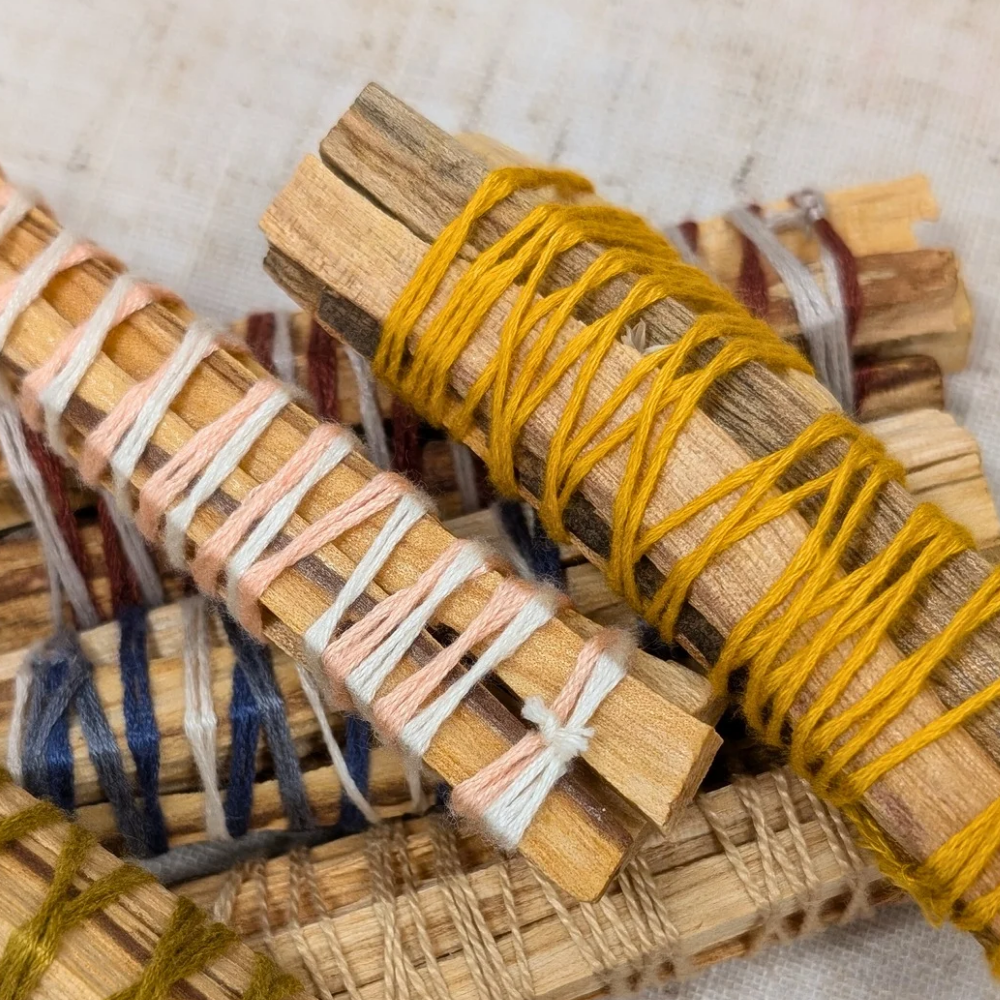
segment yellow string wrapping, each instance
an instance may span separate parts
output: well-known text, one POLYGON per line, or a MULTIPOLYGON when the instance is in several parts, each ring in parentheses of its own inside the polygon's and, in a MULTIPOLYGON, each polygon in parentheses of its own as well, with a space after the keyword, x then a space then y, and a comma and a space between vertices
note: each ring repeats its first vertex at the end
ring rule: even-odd
MULTIPOLYGON (((70 825, 53 871, 51 883, 39 911, 11 933, 0 957, 0 1000, 28 1000, 44 974, 54 961, 61 941, 68 932, 140 886, 156 882, 150 873, 131 865, 121 865, 78 891, 74 886, 87 855, 97 846, 94 837, 79 826, 70 825)), ((192 902, 181 897, 141 976, 133 985, 118 992, 109 1000, 163 1000, 175 984, 198 972, 238 941, 237 934, 220 924, 212 923, 192 902)), ((39 802, 0 820, 0 850, 41 829, 66 822, 65 814, 48 802, 39 802)), ((258 954, 244 1000, 281 1000, 302 990, 296 979, 278 969, 268 957, 258 954)), ((8 773, 0 768, 0 787, 12 781, 8 773)))
MULTIPOLYGON (((968 534, 929 503, 918 506, 884 552, 848 573, 843 558, 855 536, 865 527, 880 489, 904 475, 879 442, 837 411, 822 414, 787 447, 751 462, 652 526, 646 512, 679 437, 708 391, 726 374, 754 362, 779 372, 812 370, 803 357, 705 275, 684 263, 674 249, 638 216, 615 207, 573 203, 592 189, 588 181, 568 171, 515 167, 490 172, 461 214, 440 233, 386 319, 373 366, 377 375, 430 420, 463 439, 480 411, 488 418, 488 461, 493 482, 506 495, 518 495, 515 454, 522 432, 541 402, 561 385, 573 384, 548 446, 538 505, 544 526, 559 541, 569 537, 562 520, 568 502, 597 464, 617 449, 628 448, 625 469, 611 512, 608 572, 611 584, 669 640, 693 582, 727 549, 775 519, 808 504, 814 518, 808 537, 762 599, 729 634, 711 676, 718 689, 728 689, 734 673, 745 670, 744 710, 752 727, 768 744, 786 749, 794 770, 853 818, 887 874, 917 898, 930 918, 984 933, 1000 909, 1000 889, 963 901, 1000 846, 1000 804, 995 803, 918 865, 902 855, 861 808, 861 797, 889 771, 1000 698, 999 681, 874 757, 870 743, 904 712, 935 670, 971 633, 1000 612, 1000 569, 992 574, 938 635, 904 658, 846 707, 841 703, 853 680, 932 572, 973 545, 968 534), (640 354, 622 384, 595 391, 595 379, 609 351, 649 305, 667 299, 684 304, 696 317, 678 341, 640 354), (636 584, 636 565, 665 537, 713 507, 721 513, 699 547, 676 562, 655 594, 646 598, 636 584), (517 192, 555 191, 467 265, 454 266, 480 219, 517 192), (493 310, 503 317, 498 348, 462 399, 451 384, 451 370, 493 310), (563 329, 597 291, 618 278, 626 282, 614 308, 569 335, 563 329), (814 673, 850 637, 855 642, 843 662, 831 672, 793 727, 788 716, 814 673), (787 490, 781 483, 806 460, 835 446, 844 452, 839 465, 787 490), (584 243, 600 247, 583 273, 570 280, 559 269, 561 254, 584 243), (430 316, 427 309, 438 294, 444 303, 430 316), (850 766, 867 749, 864 766, 850 766), (641 389, 641 406, 630 399, 641 389)), ((985 934, 995 972, 1000 972, 996 942, 985 934)))

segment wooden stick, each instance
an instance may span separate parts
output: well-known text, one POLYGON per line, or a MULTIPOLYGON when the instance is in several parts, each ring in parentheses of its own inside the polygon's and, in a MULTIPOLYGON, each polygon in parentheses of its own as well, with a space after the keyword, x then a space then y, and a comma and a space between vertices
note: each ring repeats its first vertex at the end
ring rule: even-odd
MULTIPOLYGON (((39 1000, 102 1000, 135 983, 168 925, 178 900, 170 892, 155 883, 139 887, 73 929, 59 941, 56 957, 31 996, 39 1000)), ((4 948, 13 932, 37 913, 50 886, 56 861, 70 829, 70 823, 60 823, 24 837, 11 848, 0 851, 0 949, 4 948)), ((250 983, 256 958, 243 944, 235 944, 202 971, 185 979, 189 993, 210 1000, 231 1000, 242 995, 250 983)), ((76 883, 86 885, 118 868, 123 863, 97 846, 87 856, 76 883)), ((9 782, 0 789, 0 817, 8 817, 32 805, 36 800, 9 782)))
MULTIPOLYGON (((380 817, 387 819, 413 811, 406 774, 400 757, 396 752, 377 746, 371 752, 368 776, 368 798, 380 817)), ((199 790, 163 794, 160 799, 170 847, 205 840, 205 793, 199 790)), ((308 802, 318 826, 333 826, 341 819, 342 787, 333 768, 326 763, 303 769, 303 780, 308 802)), ((253 788, 253 800, 249 818, 249 830, 287 829, 287 819, 283 810, 277 780, 257 780, 253 788)), ((101 801, 78 807, 74 818, 79 824, 93 833, 104 846, 120 854, 123 846, 113 810, 109 803, 101 801)))
MULTIPOLYGON (((370 357, 376 349, 382 322, 432 240, 459 213, 488 172, 483 161, 377 87, 370 85, 321 145, 325 165, 308 157, 265 215, 262 225, 271 246, 266 265, 274 277, 327 327, 370 357)), ((751 365, 726 378, 724 387, 687 423, 648 510, 648 526, 753 459, 785 447, 830 404, 828 395, 808 376, 779 375, 751 365)), ((998 713, 994 708, 893 769, 864 795, 863 806, 906 855, 918 862, 1000 796, 1000 746, 995 735, 998 713)), ((707 660, 714 660, 725 637, 774 583, 805 538, 810 526, 804 515, 793 512, 734 546, 696 581, 678 631, 687 645, 707 660)), ((992 625, 981 630, 943 668, 934 686, 922 692, 856 763, 863 764, 998 677, 1000 631, 992 625)), ((857 678, 854 692, 868 688, 927 634, 938 632, 989 571, 986 563, 973 552, 954 559, 929 582, 924 601, 875 652, 857 678)), ((607 522, 625 456, 621 452, 608 456, 587 478, 567 509, 566 522, 583 549, 600 563, 607 555, 607 522)), ((545 454, 563 403, 554 395, 540 405, 524 431, 517 461, 524 495, 536 498, 545 454)), ((857 540, 849 559, 868 559, 896 534, 914 507, 910 496, 893 485, 879 495, 866 536, 857 540)), ((452 371, 452 388, 461 397, 496 352, 499 320, 512 303, 512 292, 485 322, 452 371)), ((668 567, 702 541, 703 530, 690 525, 665 538, 636 570, 643 591, 651 593, 668 567)), ((478 226, 465 259, 497 238, 538 199, 523 193, 502 204, 478 226)), ((692 321, 688 312, 669 300, 645 311, 652 344, 676 340, 692 321)), ((560 344, 619 297, 622 285, 612 281, 583 306, 578 320, 566 324, 560 344)), ((606 385, 617 385, 638 359, 628 344, 611 349, 602 374, 606 385)), ((599 251, 582 245, 561 256, 554 279, 571 281, 599 251)), ((847 643, 817 674, 793 710, 794 720, 849 649, 847 643)), ((803 463, 796 479, 813 478, 842 458, 842 447, 803 463)), ((998 883, 1000 865, 992 861, 971 891, 970 899, 998 883)), ((486 442, 481 423, 467 442, 482 454, 486 442)), ((620 410, 620 420, 638 407, 644 387, 620 410)), ((580 415, 586 421, 600 401, 590 399, 580 415)), ((463 261, 450 271, 451 282, 468 266, 463 261)))
POLYGON ((641 848, 641 864, 632 883, 613 885, 599 907, 590 910, 543 886, 521 861, 503 862, 474 837, 460 836, 456 846, 460 869, 448 866, 448 834, 429 817, 398 825, 393 833, 373 832, 268 862, 255 878, 215 876, 185 885, 179 890, 204 906, 212 906, 223 892, 234 893, 231 924, 251 941, 266 941, 285 965, 337 998, 345 993, 344 970, 330 944, 339 940, 349 972, 362 998, 400 993, 385 962, 397 934, 410 963, 404 975, 411 988, 433 989, 433 967, 441 972, 450 998, 475 998, 475 970, 482 961, 461 931, 476 913, 487 954, 495 948, 504 972, 517 984, 519 964, 514 927, 519 929, 535 997, 568 1000, 639 985, 691 971, 773 941, 776 931, 784 940, 839 920, 852 893, 876 903, 896 898, 867 857, 848 856, 835 818, 809 796, 803 784, 780 773, 763 775, 701 795, 669 834, 652 838, 641 848), (634 885, 650 889, 649 903, 672 924, 678 937, 666 946, 651 933, 635 903, 634 885), (613 912, 623 927, 631 954, 610 930, 607 915, 613 912), (742 862, 749 887, 722 846, 717 829, 728 839, 731 852, 742 862), (390 891, 387 903, 379 886, 387 869, 390 891), (420 922, 427 930, 427 948, 417 945, 420 922))
MULTIPOLYGON (((694 792, 719 742, 714 731, 632 675, 617 688, 594 716, 595 736, 582 761, 547 798, 521 843, 522 850, 559 884, 582 898, 596 898, 627 856, 646 823, 631 803, 664 825, 694 792), (607 779, 598 781, 586 764, 607 779)), ((147 377, 173 350, 192 316, 185 308, 154 305, 117 327, 68 407, 66 422, 71 452, 135 380, 147 377)), ((323 611, 370 544, 385 518, 376 517, 279 577, 263 596, 266 635, 293 657, 301 657, 301 634, 323 611)), ((4 346, 3 361, 16 380, 40 365, 69 330, 91 313, 105 293, 116 271, 91 261, 57 278, 25 313, 4 346)), ((223 350, 200 365, 158 430, 132 481, 136 489, 199 428, 235 404, 262 372, 254 363, 244 364, 223 350)), ((525 730, 518 719, 480 686, 441 727, 424 760, 451 785, 465 779, 512 745, 525 730)), ((196 515, 188 536, 194 552, 252 487, 271 476, 304 441, 316 422, 297 406, 289 406, 258 440, 237 471, 196 515)), ((520 696, 552 697, 564 682, 593 624, 569 611, 542 628, 497 670, 498 676, 520 696)), ((452 537, 429 516, 408 533, 361 604, 368 605, 414 582, 450 543, 452 537)), ((353 454, 311 491, 285 533, 289 538, 359 489, 375 471, 360 454, 353 454)), ((5 240, 0 275, 5 280, 19 273, 53 237, 59 227, 38 209, 5 240)), ((459 632, 466 627, 502 579, 494 571, 461 588, 439 611, 440 622, 459 632)), ((437 650, 435 639, 425 633, 387 683, 391 687, 437 650)), ((701 703, 710 711, 707 688, 701 703)))

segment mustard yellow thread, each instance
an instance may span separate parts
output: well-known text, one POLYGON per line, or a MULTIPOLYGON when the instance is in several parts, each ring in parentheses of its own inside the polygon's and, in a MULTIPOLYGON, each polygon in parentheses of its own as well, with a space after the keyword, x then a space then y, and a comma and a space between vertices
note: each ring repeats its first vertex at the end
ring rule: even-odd
POLYGON ((693 584, 711 563, 735 544, 786 513, 809 506, 814 516, 804 542, 761 600, 730 632, 711 675, 719 689, 728 689, 735 672, 745 672, 744 710, 751 725, 769 744, 786 748, 792 767, 853 819, 885 872, 918 899, 931 920, 950 919, 986 939, 996 972, 1000 957, 987 929, 1000 912, 1000 887, 964 901, 1000 845, 1000 804, 994 803, 918 865, 903 856, 861 807, 861 797, 892 769, 1000 698, 999 681, 874 756, 869 748, 921 691, 936 667, 1000 609, 1000 569, 992 574, 940 632, 843 707, 853 683, 930 575, 973 544, 968 534, 927 503, 917 507, 885 549, 862 566, 843 568, 851 542, 864 529, 881 489, 904 474, 877 441, 839 413, 824 413, 784 448, 749 463, 653 525, 647 523, 649 503, 689 420, 719 380, 751 363, 779 371, 812 371, 802 357, 700 272, 686 265, 670 245, 638 217, 621 209, 573 202, 592 187, 575 173, 519 167, 491 172, 459 216, 441 232, 387 318, 374 362, 375 372, 429 419, 462 438, 480 411, 488 417, 488 464, 497 489, 514 496, 518 490, 515 457, 521 436, 540 404, 562 386, 566 402, 549 436, 538 505, 544 525, 562 541, 566 507, 589 473, 612 452, 625 447, 625 469, 611 511, 607 570, 611 583, 669 639, 693 584), (600 367, 625 330, 651 305, 668 298, 690 309, 694 319, 679 340, 641 354, 618 386, 600 385, 600 367), (677 560, 654 595, 643 596, 636 581, 636 566, 662 539, 714 508, 720 512, 698 548, 677 560), (479 224, 496 226, 489 213, 519 191, 553 192, 555 197, 531 208, 459 272, 452 268, 479 224), (480 363, 481 373, 461 399, 451 384, 450 372, 492 310, 503 316, 496 353, 480 363), (785 488, 787 475, 834 445, 843 456, 835 467, 785 488), (582 243, 599 247, 582 274, 570 278, 561 268, 562 254, 582 243), (616 282, 615 308, 593 317, 593 294, 616 282), (589 318, 572 337, 563 335, 568 319, 589 318))

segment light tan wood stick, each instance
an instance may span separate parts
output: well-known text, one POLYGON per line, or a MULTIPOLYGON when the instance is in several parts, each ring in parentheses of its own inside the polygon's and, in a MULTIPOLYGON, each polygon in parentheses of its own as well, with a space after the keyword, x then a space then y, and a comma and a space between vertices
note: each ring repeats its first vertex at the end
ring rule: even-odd
MULTIPOLYGON (((155 883, 136 888, 62 936, 54 960, 31 995, 36 1000, 102 1000, 136 983, 168 925, 178 901, 174 895, 155 883)), ((37 914, 51 885, 54 868, 70 829, 70 823, 60 823, 30 834, 0 852, 0 955, 13 932, 37 914)), ((241 996, 250 984, 256 962, 253 952, 237 942, 202 970, 184 980, 189 993, 210 1000, 232 1000, 241 996)), ((105 850, 95 846, 88 854, 74 883, 85 886, 123 865, 105 850)), ((0 820, 21 812, 37 801, 10 782, 0 788, 0 820)), ((295 996, 306 997, 304 990, 295 996)))
MULTIPOLYGON (((546 800, 521 843, 521 849, 559 884, 583 898, 597 898, 648 823, 639 810, 664 825, 693 794, 719 742, 713 730, 632 675, 616 689, 593 718, 596 733, 584 758, 546 800)), ((70 450, 75 456, 80 440, 138 379, 145 378, 173 351, 192 316, 186 309, 152 305, 116 328, 66 411, 70 450)), ((377 516, 280 576, 263 596, 266 635, 292 657, 301 657, 301 634, 321 614, 385 520, 377 516)), ((17 380, 38 366, 69 331, 95 309, 116 273, 105 264, 89 262, 57 278, 20 319, 3 349, 4 366, 17 380)), ((195 432, 234 405, 262 372, 257 365, 220 350, 199 366, 154 436, 132 482, 136 489, 195 432)), ((514 743, 524 731, 518 718, 480 686, 440 729, 424 760, 451 785, 464 780, 514 743)), ((188 533, 191 555, 254 485, 269 478, 304 441, 316 422, 302 410, 290 405, 256 442, 234 474, 196 516, 188 533)), ((497 675, 520 696, 552 697, 564 682, 593 624, 568 611, 540 630, 500 667, 497 675)), ((362 613, 387 594, 413 583, 452 540, 435 520, 427 516, 407 535, 356 610, 362 613)), ((310 492, 284 534, 290 538, 363 486, 375 470, 355 452, 310 492)), ((19 274, 59 230, 43 211, 34 210, 0 247, 0 277, 6 280, 19 274)), ((439 609, 440 622, 458 632, 465 628, 502 580, 496 571, 467 584, 439 609)), ((391 677, 383 691, 409 674, 439 647, 426 633, 391 677)))
MULTIPOLYGON (((322 143, 323 162, 308 157, 266 213, 262 224, 271 247, 266 264, 273 276, 325 325, 369 357, 375 352, 383 320, 436 235, 456 217, 488 172, 482 160, 375 85, 369 86, 322 143)), ((779 376, 757 365, 728 376, 705 408, 697 411, 681 434, 643 522, 647 527, 755 458, 785 447, 832 402, 813 379, 797 375, 779 376)), ((995 708, 896 767, 866 793, 862 806, 905 854, 918 863, 1000 796, 995 708)), ((810 526, 806 514, 790 513, 731 548, 696 580, 678 632, 695 654, 713 661, 726 635, 766 593, 804 541, 810 526)), ((894 664, 942 627, 990 570, 979 556, 970 552, 952 561, 929 581, 922 602, 875 651, 857 677, 852 695, 871 686, 894 664)), ((860 766, 998 677, 1000 632, 991 624, 962 646, 927 690, 856 759, 860 766)), ((587 477, 567 508, 566 523, 583 549, 600 564, 607 555, 607 521, 625 458, 619 451, 606 457, 587 477)), ((545 457, 563 402, 555 393, 539 406, 525 427, 516 458, 524 496, 536 498, 545 457)), ((894 485, 881 492, 868 529, 848 554, 852 562, 868 559, 894 537, 914 507, 911 497, 894 485)), ((452 389, 461 397, 496 353, 500 321, 514 298, 511 292, 490 315, 452 370, 452 389)), ((650 594, 677 558, 701 544, 705 528, 691 525, 666 537, 636 569, 641 588, 650 594)), ((481 222, 441 293, 445 295, 469 258, 520 219, 537 197, 522 193, 506 201, 481 222)), ((675 341, 692 322, 688 311, 667 300, 644 312, 652 344, 675 341)), ((553 350, 620 296, 622 284, 611 282, 596 293, 566 325, 553 350)), ((617 385, 638 360, 635 350, 623 342, 608 351, 601 384, 617 385)), ((579 246, 560 256, 554 279, 570 281, 595 258, 595 246, 579 246)), ((852 646, 848 640, 814 677, 792 712, 793 723, 852 646)), ((792 481, 814 478, 844 454, 840 446, 801 464, 792 481)), ((994 858, 969 896, 989 891, 1000 879, 1000 867, 994 858)), ((640 406, 642 388, 618 412, 621 420, 640 406)), ((482 454, 486 442, 480 425, 466 441, 482 454)), ((592 397, 582 408, 581 422, 593 414, 600 400, 592 397)))
POLYGON ((200 880, 180 887, 181 892, 208 908, 224 897, 233 927, 253 941, 267 940, 281 960, 321 991, 344 996, 346 975, 363 998, 397 994, 403 986, 432 990, 439 971, 450 997, 476 998, 477 972, 514 987, 507 995, 574 1000, 597 993, 617 994, 817 929, 864 911, 866 904, 896 898, 866 856, 854 854, 846 828, 795 779, 777 771, 700 795, 669 834, 648 840, 639 857, 596 908, 579 905, 536 879, 523 862, 498 860, 477 838, 453 835, 428 817, 273 860, 259 868, 200 880), (399 970, 385 963, 398 939, 407 958, 399 970))
MULTIPOLYGON (((399 754, 382 747, 376 747, 370 752, 368 799, 381 817, 387 819, 413 811, 406 774, 399 754)), ((200 789, 164 794, 160 798, 170 847, 206 840, 205 795, 200 789)), ((304 787, 317 826, 332 826, 340 820, 343 789, 333 768, 323 762, 302 771, 304 787)), ((267 829, 282 830, 288 827, 276 780, 258 780, 253 787, 253 802, 249 817, 249 828, 254 831, 267 829)), ((123 846, 112 807, 104 801, 78 807, 75 816, 76 821, 95 835, 103 845, 119 853, 123 846)))

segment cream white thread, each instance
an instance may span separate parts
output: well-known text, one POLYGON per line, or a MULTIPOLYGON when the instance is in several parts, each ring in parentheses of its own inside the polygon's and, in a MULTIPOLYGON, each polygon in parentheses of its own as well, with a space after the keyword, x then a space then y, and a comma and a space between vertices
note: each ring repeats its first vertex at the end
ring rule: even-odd
POLYGON ((323 739, 335 771, 340 781, 342 790, 363 815, 370 824, 381 822, 379 815, 361 792, 348 769, 341 750, 332 732, 318 689, 302 665, 296 662, 296 670, 304 692, 319 725, 323 739))
POLYGON ((19 785, 23 784, 23 761, 22 757, 24 724, 32 679, 31 663, 34 657, 32 652, 22 658, 14 677, 14 694, 10 717, 7 746, 7 768, 14 781, 19 785))
POLYGON ((404 536, 432 507, 431 501, 414 490, 403 495, 377 536, 342 587, 333 603, 309 628, 303 636, 303 645, 308 662, 316 669, 320 668, 322 655, 347 611, 370 585, 404 536))
POLYGON ((291 387, 297 387, 296 372, 296 364, 291 335, 291 315, 286 311, 275 311, 273 315, 274 319, 274 335, 272 347, 272 359, 275 375, 291 387))
POLYGON ((483 811, 481 821, 493 840, 504 850, 514 850, 543 802, 558 780, 565 774, 572 759, 587 750, 593 731, 588 725, 593 714, 607 696, 626 675, 628 659, 634 646, 622 633, 622 640, 601 653, 564 725, 541 700, 533 697, 525 700, 521 716, 537 725, 546 746, 515 777, 513 781, 483 811))
POLYGON ((286 493, 261 519, 229 560, 226 567, 227 585, 227 602, 231 613, 237 617, 239 605, 239 583, 246 572, 253 566, 264 551, 284 528, 309 490, 341 462, 352 450, 355 442, 352 436, 346 433, 334 439, 297 485, 286 493))
POLYGON ((277 389, 264 400, 217 452, 180 504, 168 511, 165 517, 164 546, 168 556, 178 569, 184 568, 187 532, 197 511, 233 472, 254 443, 290 401, 289 394, 283 389, 277 389))
POLYGON ((359 407, 368 451, 373 463, 382 470, 388 470, 390 463, 390 453, 383 422, 377 399, 375 380, 368 360, 349 345, 345 345, 345 350, 357 382, 359 407))
POLYGON ((0 349, 4 346, 11 330, 19 317, 42 293, 54 276, 61 270, 64 257, 78 244, 76 239, 68 230, 63 230, 55 238, 31 263, 21 275, 5 306, 0 312, 0 349))
POLYGON ((205 599, 199 595, 182 600, 181 605, 184 640, 183 653, 185 708, 183 725, 205 793, 206 832, 210 839, 229 839, 218 781, 216 750, 216 733, 218 721, 214 709, 211 680, 211 653, 207 624, 207 609, 205 599))
POLYGON ((345 686, 358 706, 370 706, 380 686, 408 651, 442 602, 457 590, 475 574, 482 571, 487 565, 486 553, 479 545, 471 544, 464 546, 423 600, 376 650, 359 663, 349 674, 345 686))
POLYGON ((409 754, 422 757, 442 724, 454 711, 476 684, 517 651, 531 635, 550 621, 558 611, 558 596, 553 592, 543 590, 529 601, 494 639, 472 667, 446 688, 444 692, 405 724, 400 735, 400 743, 409 754))
POLYGON ((67 457, 67 450, 60 422, 68 402, 85 374, 97 358, 109 333, 117 324, 117 315, 127 297, 137 285, 136 280, 127 274, 117 276, 98 306, 82 325, 80 339, 70 357, 39 394, 39 403, 43 411, 45 427, 51 446, 63 458, 67 457))
POLYGON ((167 361, 155 390, 115 450, 110 461, 116 499, 126 512, 131 512, 130 489, 131 478, 139 461, 173 401, 214 342, 224 332, 215 324, 206 320, 196 320, 188 328, 181 342, 167 361))

